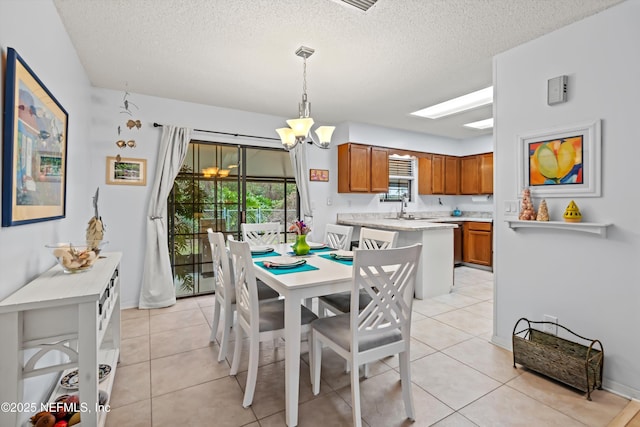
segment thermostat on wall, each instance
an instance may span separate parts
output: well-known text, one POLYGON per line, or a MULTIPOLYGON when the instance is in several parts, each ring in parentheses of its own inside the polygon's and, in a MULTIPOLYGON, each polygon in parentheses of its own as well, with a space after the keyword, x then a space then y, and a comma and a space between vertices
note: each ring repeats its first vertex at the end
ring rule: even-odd
POLYGON ((548 105, 552 105, 565 102, 567 101, 567 86, 568 76, 562 75, 548 80, 548 105))

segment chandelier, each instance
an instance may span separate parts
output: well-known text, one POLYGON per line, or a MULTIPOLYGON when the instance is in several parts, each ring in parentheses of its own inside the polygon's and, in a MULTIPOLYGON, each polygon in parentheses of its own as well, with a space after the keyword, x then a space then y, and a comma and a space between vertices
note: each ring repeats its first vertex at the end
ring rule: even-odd
POLYGON ((333 131, 335 130, 335 126, 320 126, 315 130, 318 140, 316 140, 310 132, 311 128, 315 122, 310 116, 310 102, 307 101, 306 84, 306 60, 314 53, 314 49, 302 46, 294 53, 298 56, 303 58, 303 88, 302 101, 299 105, 299 118, 287 120, 288 128, 282 128, 276 129, 281 139, 283 146, 288 150, 294 148, 298 143, 302 143, 310 138, 308 142, 324 149, 328 149, 333 131))

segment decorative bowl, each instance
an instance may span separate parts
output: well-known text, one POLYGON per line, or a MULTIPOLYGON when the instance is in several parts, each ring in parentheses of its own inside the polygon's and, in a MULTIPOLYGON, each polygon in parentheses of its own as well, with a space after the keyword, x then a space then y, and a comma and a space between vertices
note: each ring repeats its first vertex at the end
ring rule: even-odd
POLYGON ((57 243, 45 246, 50 250, 65 273, 77 273, 90 270, 97 259, 102 248, 107 242, 103 241, 95 245, 89 245, 85 243, 80 244, 68 243, 57 243))

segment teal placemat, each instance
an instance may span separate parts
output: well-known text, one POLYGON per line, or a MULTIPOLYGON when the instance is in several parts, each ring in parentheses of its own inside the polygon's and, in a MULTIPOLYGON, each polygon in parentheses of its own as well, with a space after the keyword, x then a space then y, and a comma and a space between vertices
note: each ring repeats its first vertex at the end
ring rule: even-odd
POLYGON ((283 274, 294 273, 309 271, 318 270, 318 268, 307 263, 301 265, 294 268, 268 268, 264 266, 263 262, 259 261, 254 263, 264 269, 270 272, 275 275, 279 275, 283 274))
POLYGON ((278 256, 282 255, 277 252, 273 251, 271 252, 252 254, 252 258, 258 258, 274 256, 278 256))
POLYGON ((346 265, 351 266, 353 265, 353 260, 349 260, 339 259, 332 257, 328 254, 323 254, 325 255, 319 255, 320 257, 346 265))

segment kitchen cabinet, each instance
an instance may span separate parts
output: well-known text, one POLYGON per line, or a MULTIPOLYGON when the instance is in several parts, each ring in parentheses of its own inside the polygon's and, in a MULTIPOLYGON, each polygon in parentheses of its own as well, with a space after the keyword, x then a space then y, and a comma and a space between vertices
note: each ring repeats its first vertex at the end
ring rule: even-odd
POLYGON ((486 153, 478 156, 479 158, 479 176, 480 174, 479 193, 482 194, 493 194, 493 153, 486 153))
MULTIPOLYGON (((110 394, 116 372, 120 351, 120 267, 121 253, 102 253, 90 271, 74 274, 66 274, 58 264, 18 290, 0 303, 0 334, 3 338, 0 354, 3 385, 0 389, 0 401, 23 403, 23 381, 28 378, 62 371, 65 376, 77 368, 79 400, 87 405, 87 410, 82 412, 82 426, 94 427, 105 425, 109 402, 102 408, 97 405, 99 388, 110 394), (99 364, 107 364, 112 368, 103 381, 99 383, 99 364), (42 363, 42 359, 53 359, 49 351, 61 360, 50 364, 42 363)), ((29 403, 22 408, 26 411, 0 411, 0 426, 19 426, 18 412, 38 412, 42 409, 39 405, 29 403)), ((71 392, 61 386, 59 377, 49 401, 53 402, 56 397, 71 392)))
POLYGON ((449 195, 456 195, 460 193, 459 181, 460 171, 460 160, 458 157, 450 156, 445 156, 444 177, 444 194, 449 195))
POLYGON ((433 155, 426 155, 423 157, 418 157, 418 195, 428 195, 433 194, 432 186, 433 178, 432 166, 433 160, 433 155))
POLYGON ((482 154, 462 157, 460 160, 460 194, 466 194, 470 195, 479 194, 493 194, 493 153, 482 154))
POLYGON ((445 155, 438 155, 434 154, 432 157, 432 194, 444 194, 445 188, 445 155))
POLYGON ((462 245, 462 239, 463 223, 462 222, 458 223, 454 223, 459 227, 453 230, 454 238, 454 265, 458 265, 462 263, 463 258, 462 253, 463 252, 462 245))
POLYGON ((459 173, 460 165, 458 157, 436 154, 430 154, 419 157, 418 162, 418 192, 420 195, 439 194, 448 194, 452 195, 459 194, 459 173))
POLYGON ((370 146, 362 144, 347 143, 338 146, 338 193, 348 193, 352 192, 357 193, 376 193, 388 191, 388 152, 386 148, 370 146))
POLYGON ((469 221, 464 224, 463 231, 463 262, 469 263, 492 267, 492 223, 488 222, 475 222, 469 221))

